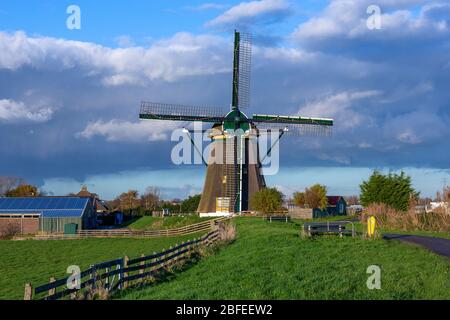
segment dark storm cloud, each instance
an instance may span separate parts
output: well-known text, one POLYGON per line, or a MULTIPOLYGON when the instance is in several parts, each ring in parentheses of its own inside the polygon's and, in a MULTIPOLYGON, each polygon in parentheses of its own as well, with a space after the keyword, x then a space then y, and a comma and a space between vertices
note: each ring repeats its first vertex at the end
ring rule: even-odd
MULTIPOLYGON (((446 7, 427 2, 418 15, 408 14, 420 1, 393 2, 385 0, 379 3, 389 8, 384 31, 375 35, 364 29, 366 2, 346 1, 349 7, 341 8, 336 3, 321 14, 300 25, 290 37, 292 45, 284 48, 278 41, 267 41, 255 47, 252 81, 252 106, 246 113, 294 114, 336 118, 334 136, 328 139, 285 137, 281 145, 281 165, 295 166, 424 167, 447 168, 449 159, 450 79, 449 28, 446 7), (341 19, 342 9, 349 18, 345 24, 341 19), (323 27, 337 25, 336 29, 323 27)), ((23 176, 38 182, 49 177, 70 177, 81 181, 86 177, 130 170, 165 169, 171 166, 170 151, 173 144, 168 141, 173 125, 137 121, 139 105, 142 100, 229 107, 231 91, 231 38, 208 35, 196 36, 183 32, 146 48, 138 47, 114 49, 87 43, 48 38, 33 38, 21 33, 10 34, 0 33, 0 111, 0 167, 5 174, 23 176)))

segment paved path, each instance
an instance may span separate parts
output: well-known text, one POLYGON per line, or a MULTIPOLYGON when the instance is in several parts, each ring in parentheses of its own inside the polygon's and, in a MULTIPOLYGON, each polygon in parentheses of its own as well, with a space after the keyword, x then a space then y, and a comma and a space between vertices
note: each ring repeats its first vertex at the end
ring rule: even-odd
POLYGON ((382 237, 389 240, 399 240, 403 242, 415 244, 422 246, 435 253, 446 257, 450 260, 450 239, 438 238, 433 237, 412 235, 398 234, 386 234, 382 237))

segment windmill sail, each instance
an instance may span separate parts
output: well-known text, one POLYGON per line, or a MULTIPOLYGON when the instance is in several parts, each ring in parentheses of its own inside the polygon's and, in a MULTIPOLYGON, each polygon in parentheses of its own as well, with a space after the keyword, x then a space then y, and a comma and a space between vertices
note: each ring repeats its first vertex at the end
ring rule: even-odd
POLYGON ((224 117, 224 111, 222 108, 212 107, 186 106, 186 105, 145 102, 141 102, 140 119, 155 120, 189 121, 213 122, 214 123, 223 121, 224 117))
POLYGON ((248 108, 250 105, 250 92, 251 70, 252 41, 251 34, 239 32, 235 32, 234 56, 233 69, 233 85, 232 108, 248 108))
POLYGON ((334 120, 326 118, 316 118, 296 116, 265 115, 258 114, 254 114, 251 120, 260 130, 271 131, 285 130, 287 134, 303 136, 330 136, 332 132, 332 128, 334 120))

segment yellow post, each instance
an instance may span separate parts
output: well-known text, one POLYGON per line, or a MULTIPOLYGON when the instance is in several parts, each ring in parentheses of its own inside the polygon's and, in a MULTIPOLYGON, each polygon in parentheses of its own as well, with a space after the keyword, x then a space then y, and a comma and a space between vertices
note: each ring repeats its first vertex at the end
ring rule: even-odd
POLYGON ((367 221, 367 228, 368 236, 370 237, 374 237, 375 234, 376 220, 374 216, 370 216, 367 221))

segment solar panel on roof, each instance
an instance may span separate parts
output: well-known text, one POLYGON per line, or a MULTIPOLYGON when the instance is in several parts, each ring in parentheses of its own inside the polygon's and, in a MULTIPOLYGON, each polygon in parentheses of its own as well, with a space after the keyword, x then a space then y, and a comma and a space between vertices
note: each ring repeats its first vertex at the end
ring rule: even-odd
POLYGON ((42 208, 45 201, 45 198, 39 198, 34 201, 30 201, 29 206, 29 208, 33 208, 40 209, 42 208))
POLYGON ((87 203, 91 198, 47 198, 41 197, 43 198, 0 198, 0 212, 11 213, 27 213, 31 212, 36 213, 42 213, 42 216, 49 217, 80 217, 83 213, 87 203))

